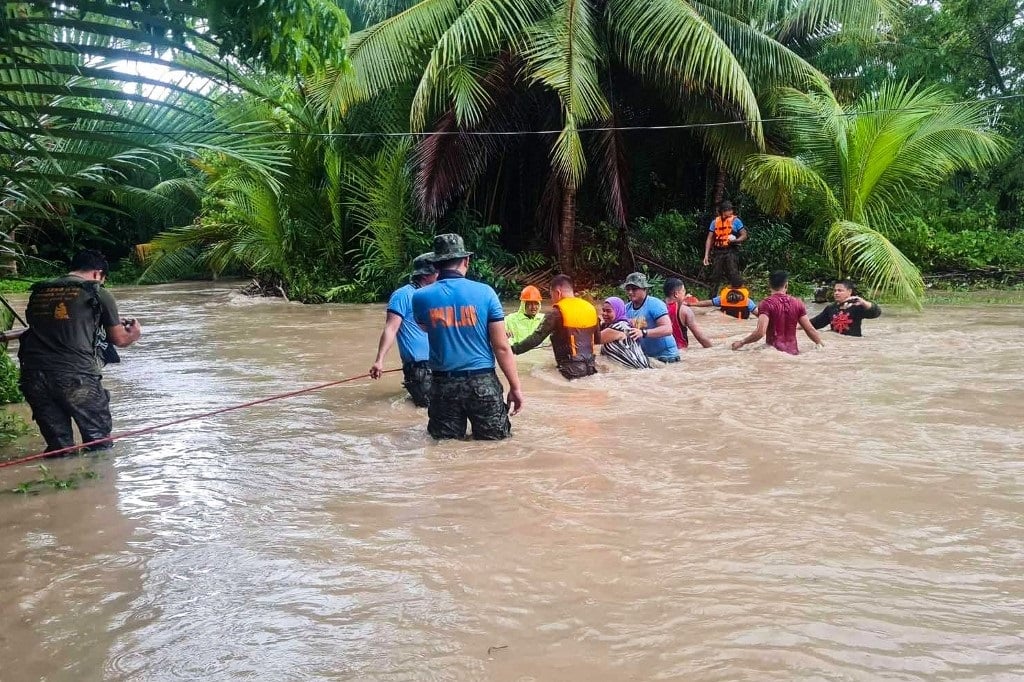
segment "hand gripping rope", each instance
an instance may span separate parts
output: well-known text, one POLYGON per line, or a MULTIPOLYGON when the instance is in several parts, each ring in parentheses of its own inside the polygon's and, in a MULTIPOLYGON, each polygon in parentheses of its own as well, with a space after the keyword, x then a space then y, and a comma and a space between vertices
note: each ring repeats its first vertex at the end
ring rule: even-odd
MULTIPOLYGON (((173 426, 218 415, 229 412, 321 390, 365 378, 370 378, 368 373, 343 379, 252 401, 141 428, 52 451, 47 451, 24 457, 0 463, 0 468, 13 466, 46 457, 51 457, 69 453, 85 447, 137 436, 173 426)), ((381 373, 385 374, 401 371, 399 369, 390 369, 381 373)))

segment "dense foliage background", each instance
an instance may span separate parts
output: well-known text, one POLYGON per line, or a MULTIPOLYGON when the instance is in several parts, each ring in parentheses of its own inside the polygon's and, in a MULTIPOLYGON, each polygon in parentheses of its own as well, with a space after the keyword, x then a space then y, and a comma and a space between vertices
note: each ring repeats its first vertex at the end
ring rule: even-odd
POLYGON ((475 274, 511 292, 523 273, 559 268, 590 282, 609 281, 637 268, 701 279, 702 240, 715 203, 730 198, 751 230, 743 259, 752 280, 783 266, 808 283, 851 274, 885 297, 920 304, 926 275, 955 272, 1010 281, 1023 271, 1024 1, 776 0, 472 0, 196 0, 172 3, 91 1, 58 4, 3 2, 0 34, 0 256, 24 275, 46 274, 82 247, 98 247, 122 262, 120 278, 147 282, 224 274, 252 276, 261 291, 305 301, 369 301, 386 296, 437 231, 459 231, 479 254, 475 274))

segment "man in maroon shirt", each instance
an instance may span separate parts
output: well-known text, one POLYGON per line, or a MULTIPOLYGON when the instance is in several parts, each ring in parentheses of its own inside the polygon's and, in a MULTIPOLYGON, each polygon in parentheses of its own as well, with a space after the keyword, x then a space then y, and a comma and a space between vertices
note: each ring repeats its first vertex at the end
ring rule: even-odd
POLYGON ((758 322, 756 330, 745 338, 732 344, 732 350, 738 350, 748 344, 754 343, 766 336, 767 344, 783 352, 795 355, 799 354, 795 327, 800 326, 819 349, 824 347, 820 336, 810 322, 804 304, 798 299, 787 294, 788 282, 788 274, 784 271, 775 271, 768 278, 773 294, 762 300, 758 307, 758 322))

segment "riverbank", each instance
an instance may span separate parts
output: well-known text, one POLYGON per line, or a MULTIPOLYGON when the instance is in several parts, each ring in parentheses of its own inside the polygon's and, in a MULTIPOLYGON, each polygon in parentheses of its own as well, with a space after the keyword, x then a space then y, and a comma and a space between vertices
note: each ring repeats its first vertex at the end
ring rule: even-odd
POLYGON ((927 289, 925 296, 925 305, 975 306, 980 305, 1024 305, 1024 289, 1018 286, 1002 289, 983 288, 975 289, 927 289))

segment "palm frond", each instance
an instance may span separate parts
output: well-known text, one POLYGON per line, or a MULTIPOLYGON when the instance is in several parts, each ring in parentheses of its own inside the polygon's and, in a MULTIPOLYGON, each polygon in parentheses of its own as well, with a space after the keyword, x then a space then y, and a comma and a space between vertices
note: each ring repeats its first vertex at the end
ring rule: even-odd
POLYGON ((521 35, 549 9, 547 0, 504 0, 498 3, 491 0, 471 0, 432 46, 429 59, 422 72, 410 112, 410 127, 415 130, 423 129, 432 113, 445 109, 445 98, 460 96, 463 101, 461 108, 468 117, 458 119, 461 124, 475 125, 487 105, 486 90, 476 86, 477 78, 487 71, 482 66, 467 72, 474 59, 488 59, 496 57, 501 49, 521 35), (454 76, 461 76, 460 80, 452 81, 454 76))
POLYGON ((411 177, 408 161, 410 145, 404 140, 381 152, 375 157, 359 161, 350 168, 349 177, 351 196, 349 210, 354 222, 362 228, 359 239, 362 258, 358 273, 361 281, 378 286, 382 290, 396 283, 407 270, 414 249, 422 248, 422 244, 410 244, 410 237, 413 231, 413 209, 411 177))
POLYGON ((609 0, 607 8, 612 47, 627 66, 651 82, 715 93, 727 106, 732 107, 745 119, 754 138, 760 143, 763 139, 760 110, 753 87, 733 49, 748 49, 754 40, 752 29, 748 31, 747 42, 730 45, 724 41, 711 24, 691 3, 674 0, 609 0))
POLYGON ((865 225, 849 221, 837 221, 830 227, 826 241, 827 251, 842 275, 848 273, 858 278, 871 290, 880 293, 900 302, 911 303, 920 309, 924 286, 919 270, 892 242, 879 232, 865 225))
POLYGON ((558 95, 564 122, 563 128, 552 149, 552 166, 567 185, 574 188, 580 185, 586 169, 586 159, 578 128, 589 123, 607 118, 610 114, 610 107, 601 90, 598 69, 599 53, 595 30, 595 20, 588 1, 584 0, 566 0, 550 18, 532 27, 525 32, 522 54, 527 64, 526 74, 530 81, 544 85, 558 95))
POLYGON ((871 141, 861 161, 860 199, 872 225, 882 229, 892 224, 891 217, 899 206, 912 201, 922 188, 936 187, 958 170, 975 171, 995 163, 1009 150, 1007 141, 987 130, 986 107, 981 103, 966 105, 954 101, 946 92, 933 88, 920 88, 898 83, 886 84, 877 97, 859 102, 857 132, 859 137, 871 141))
POLYGON ((751 194, 762 208, 772 213, 783 214, 793 210, 796 204, 803 202, 815 207, 818 217, 828 222, 836 220, 841 214, 841 207, 830 186, 816 171, 800 159, 775 155, 758 154, 748 157, 742 186, 745 191, 751 194))
POLYGON ((413 163, 416 169, 416 201, 422 214, 429 219, 438 218, 452 198, 466 192, 486 168, 488 163, 508 148, 513 142, 513 138, 500 135, 451 134, 459 132, 502 132, 522 129, 527 120, 523 112, 524 100, 516 90, 517 66, 508 53, 503 53, 485 78, 484 84, 493 102, 478 125, 472 128, 459 125, 455 111, 450 111, 440 118, 434 129, 434 133, 422 139, 413 152, 413 163))
MULTIPOLYGON (((351 98, 363 98, 378 94, 398 84, 414 81, 421 74, 431 49, 459 15, 462 3, 458 0, 424 0, 401 12, 350 36, 348 50, 352 70, 350 74, 340 70, 335 71, 336 84, 327 86, 327 90, 351 98)), ((336 105, 345 103, 335 101, 336 105)))
POLYGON ((875 31, 881 26, 890 26, 897 20, 900 9, 907 4, 905 0, 795 0, 784 0, 780 2, 763 2, 759 17, 767 32, 782 43, 808 40, 836 33, 863 34, 875 31))

